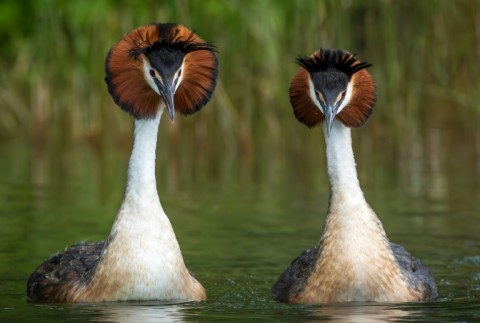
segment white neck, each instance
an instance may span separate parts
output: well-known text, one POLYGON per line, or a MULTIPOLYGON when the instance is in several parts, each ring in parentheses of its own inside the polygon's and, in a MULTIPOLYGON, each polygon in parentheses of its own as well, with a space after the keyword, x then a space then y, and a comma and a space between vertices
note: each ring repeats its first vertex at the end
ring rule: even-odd
POLYGON ((139 300, 154 299, 166 300, 171 299, 191 299, 190 291, 194 282, 185 266, 182 255, 171 224, 162 207, 157 192, 155 174, 155 155, 159 122, 164 108, 160 107, 156 117, 152 119, 135 120, 133 146, 128 169, 128 175, 125 195, 103 252, 101 261, 97 269, 95 277, 99 286, 106 280, 116 286, 114 291, 104 295, 100 293, 97 300, 118 300, 135 299, 139 300))
POLYGON ((183 262, 175 235, 169 220, 163 209, 157 192, 155 170, 156 146, 159 123, 163 110, 162 106, 154 119, 135 119, 133 146, 128 169, 127 182, 124 199, 116 219, 111 233, 124 238, 122 249, 133 242, 132 251, 138 248, 137 244, 141 241, 146 244, 160 243, 166 249, 161 251, 165 253, 174 254, 183 262))
POLYGON ((158 113, 154 119, 135 119, 134 128, 134 135, 132 152, 129 163, 125 196, 125 200, 131 201, 149 199, 158 199, 156 183, 155 168, 156 150, 158 129, 163 109, 159 109, 158 113))
POLYGON ((352 147, 351 134, 350 128, 347 127, 335 118, 332 127, 331 132, 329 137, 327 136, 325 122, 323 125, 324 135, 325 133, 327 162, 331 193, 332 197, 340 196, 349 200, 359 199, 364 201, 363 193, 358 180, 355 161, 352 147))

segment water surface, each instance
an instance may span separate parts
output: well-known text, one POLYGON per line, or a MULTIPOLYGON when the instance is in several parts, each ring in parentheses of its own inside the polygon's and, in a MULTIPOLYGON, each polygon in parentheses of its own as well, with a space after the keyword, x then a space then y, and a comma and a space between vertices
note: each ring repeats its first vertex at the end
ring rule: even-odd
POLYGON ((263 146, 254 148, 251 158, 243 159, 240 152, 226 152, 211 160, 209 155, 194 158, 194 152, 202 146, 180 144, 177 151, 167 153, 160 148, 169 125, 160 125, 157 173, 159 194, 176 232, 187 265, 207 289, 209 299, 205 302, 181 304, 143 303, 125 303, 82 305, 33 304, 27 302, 25 295, 26 282, 31 271, 51 254, 79 241, 99 241, 107 236, 122 197, 130 144, 106 144, 100 147, 84 142, 71 146, 27 144, 23 141, 4 141, 0 146, 0 166, 4 171, 0 181, 0 317, 2 321, 93 321, 106 322, 209 321, 233 319, 248 321, 268 319, 277 321, 334 319, 342 321, 431 320, 480 321, 480 257, 478 193, 476 178, 470 175, 474 166, 465 161, 472 160, 472 151, 461 147, 453 148, 456 158, 440 155, 430 157, 423 155, 432 150, 428 143, 415 149, 415 144, 407 145, 405 155, 411 157, 400 160, 386 148, 380 150, 367 127, 354 134, 354 139, 360 179, 367 198, 381 219, 391 240, 401 244, 430 267, 435 275, 440 295, 437 299, 423 303, 383 304, 358 304, 323 306, 289 305, 276 303, 270 299, 269 289, 278 276, 303 249, 314 246, 319 238, 328 201, 328 186, 325 172, 323 139, 319 129, 304 132, 305 140, 314 140, 318 149, 306 152, 263 146), (432 165, 428 158, 435 160, 438 165, 432 165))

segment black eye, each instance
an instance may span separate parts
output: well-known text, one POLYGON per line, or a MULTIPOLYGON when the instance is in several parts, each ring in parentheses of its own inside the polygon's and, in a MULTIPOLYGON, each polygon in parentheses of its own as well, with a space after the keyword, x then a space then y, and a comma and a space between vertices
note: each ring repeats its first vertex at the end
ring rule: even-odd
POLYGON ((155 71, 152 69, 151 70, 150 68, 149 73, 152 78, 155 78, 155 71))
POLYGON ((344 91, 341 93, 342 97, 345 97, 346 93, 346 91, 344 91))
POLYGON ((181 68, 178 72, 178 76, 176 77, 180 77, 182 73, 182 72, 181 68))

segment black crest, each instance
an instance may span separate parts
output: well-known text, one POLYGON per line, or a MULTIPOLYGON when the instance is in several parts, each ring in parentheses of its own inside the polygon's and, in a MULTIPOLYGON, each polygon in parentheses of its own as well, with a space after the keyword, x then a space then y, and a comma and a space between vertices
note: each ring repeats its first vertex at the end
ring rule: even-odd
POLYGON ((216 52, 216 48, 213 44, 206 42, 201 42, 195 41, 195 34, 193 30, 186 39, 179 37, 179 30, 175 28, 178 24, 170 23, 160 23, 158 24, 152 24, 157 27, 158 35, 158 39, 152 43, 149 39, 148 34, 144 39, 138 30, 138 37, 142 41, 135 40, 133 41, 135 48, 131 49, 129 53, 132 58, 136 59, 141 54, 147 55, 163 48, 167 48, 180 51, 186 54, 194 51, 205 50, 216 52))
POLYGON ((297 56, 296 63, 306 69, 310 73, 320 72, 332 68, 342 71, 350 77, 355 73, 373 65, 366 62, 359 62, 355 57, 355 55, 340 49, 320 49, 319 51, 315 52, 313 56, 297 56))

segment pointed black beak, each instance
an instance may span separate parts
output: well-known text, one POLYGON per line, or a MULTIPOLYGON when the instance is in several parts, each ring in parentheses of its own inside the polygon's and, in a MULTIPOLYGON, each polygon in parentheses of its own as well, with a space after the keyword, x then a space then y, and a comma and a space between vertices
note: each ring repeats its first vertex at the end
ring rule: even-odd
POLYGON ((170 118, 173 124, 175 115, 174 98, 174 92, 170 82, 168 82, 162 90, 161 93, 167 107, 170 118))
POLYGON ((159 92, 163 99, 167 107, 170 118, 172 122, 173 123, 175 115, 174 98, 174 92, 170 82, 166 81, 164 86, 157 78, 154 78, 154 81, 159 91, 159 92))
POLYGON ((323 113, 325 118, 326 126, 327 137, 331 136, 330 135, 333 124, 336 114, 336 110, 337 110, 334 106, 330 105, 326 105, 323 110, 324 110, 323 113))

